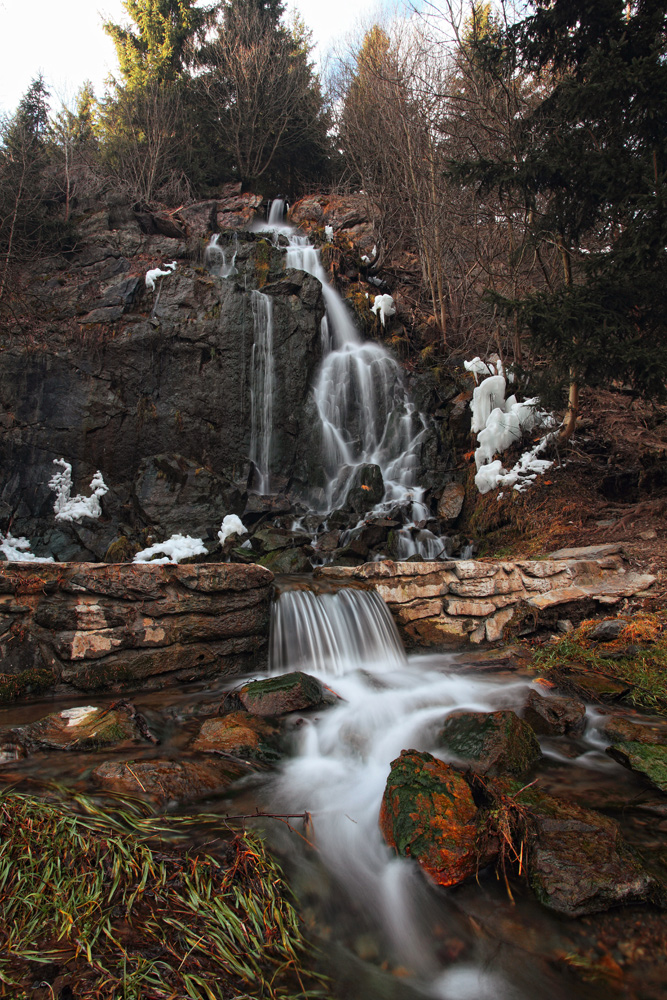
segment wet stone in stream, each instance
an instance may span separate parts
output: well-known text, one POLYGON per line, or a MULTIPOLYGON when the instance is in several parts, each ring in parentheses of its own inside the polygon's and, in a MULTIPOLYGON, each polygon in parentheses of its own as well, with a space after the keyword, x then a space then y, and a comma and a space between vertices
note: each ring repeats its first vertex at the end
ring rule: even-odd
POLYGON ((173 760, 140 760, 122 762, 108 761, 93 770, 92 779, 109 791, 136 796, 144 793, 160 805, 173 801, 188 801, 228 788, 236 779, 252 770, 240 762, 173 760))
POLYGON ((461 759, 474 771, 481 774, 508 774, 521 775, 540 759, 541 753, 539 743, 532 728, 512 711, 501 711, 492 713, 454 712, 448 716, 439 735, 438 742, 443 749, 461 759))

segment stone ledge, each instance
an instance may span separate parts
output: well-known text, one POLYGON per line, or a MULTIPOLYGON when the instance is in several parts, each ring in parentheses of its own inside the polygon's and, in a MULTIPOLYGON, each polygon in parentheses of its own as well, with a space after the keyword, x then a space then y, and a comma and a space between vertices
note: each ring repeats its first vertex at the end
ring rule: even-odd
POLYGON ((489 561, 405 562, 384 561, 355 567, 320 567, 314 575, 336 582, 372 586, 386 602, 396 619, 404 639, 410 644, 442 647, 501 642, 505 627, 526 608, 534 618, 561 605, 580 606, 582 611, 595 605, 613 605, 622 599, 647 590, 657 580, 653 575, 632 573, 623 556, 621 545, 613 544, 561 550, 546 560, 489 561))
POLYGON ((165 673, 179 679, 244 672, 263 662, 269 633, 272 572, 256 564, 164 564, 0 563, 0 701, 3 687, 14 688, 19 677, 40 673, 42 688, 65 684, 80 690, 94 690, 106 687, 121 690, 142 686, 165 673))

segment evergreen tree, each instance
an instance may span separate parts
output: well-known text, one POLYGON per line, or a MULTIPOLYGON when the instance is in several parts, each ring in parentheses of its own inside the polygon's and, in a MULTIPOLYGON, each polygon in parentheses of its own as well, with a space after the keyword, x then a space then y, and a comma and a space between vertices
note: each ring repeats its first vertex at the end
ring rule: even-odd
POLYGON ((114 42, 124 83, 131 87, 141 86, 150 81, 161 83, 176 80, 192 56, 192 44, 195 36, 208 26, 220 4, 207 8, 195 7, 196 0, 123 0, 123 6, 135 27, 126 27, 109 22, 105 23, 104 29, 114 42))
POLYGON ((535 244, 552 244, 561 262, 561 280, 503 305, 529 330, 534 349, 549 356, 548 381, 570 388, 565 434, 571 433, 576 418, 579 384, 601 385, 619 382, 649 396, 664 395, 667 372, 667 216, 664 191, 667 174, 667 0, 599 0, 585 5, 577 0, 531 0, 531 14, 516 24, 493 46, 479 46, 480 57, 489 67, 491 59, 515 57, 518 66, 535 74, 542 87, 542 100, 520 123, 517 146, 511 159, 480 159, 464 166, 463 174, 499 191, 520 192, 529 211, 535 244))

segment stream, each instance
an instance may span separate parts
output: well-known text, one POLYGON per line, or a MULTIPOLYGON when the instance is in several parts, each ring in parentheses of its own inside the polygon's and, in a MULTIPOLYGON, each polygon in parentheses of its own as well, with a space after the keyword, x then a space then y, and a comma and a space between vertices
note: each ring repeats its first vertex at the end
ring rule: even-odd
MULTIPOLYGON (((256 812, 310 815, 308 825, 263 820, 263 829, 285 867, 307 923, 323 949, 325 970, 334 977, 333 995, 368 1000, 424 996, 453 1000, 532 1000, 541 993, 553 1000, 628 998, 647 1000, 664 996, 650 950, 665 946, 665 918, 650 906, 629 906, 578 919, 561 918, 538 904, 524 883, 512 879, 513 902, 492 869, 454 889, 432 887, 413 861, 396 857, 384 842, 377 823, 390 762, 404 749, 415 748, 448 759, 435 740, 444 718, 453 711, 520 710, 535 679, 518 671, 478 670, 466 663, 466 654, 406 654, 388 609, 377 595, 364 591, 317 591, 282 580, 274 611, 269 674, 301 669, 317 677, 339 696, 335 706, 287 717, 289 754, 274 768, 260 767, 236 783, 230 791, 189 804, 169 803, 169 809, 239 815, 256 812), (613 962, 626 961, 626 976, 615 977, 613 962)), ((614 817, 628 841, 657 865, 665 864, 659 848, 667 830, 667 806, 663 797, 607 756, 597 727, 606 710, 590 707, 582 736, 541 738, 543 759, 525 783, 537 778, 541 789, 614 817)), ((204 718, 217 713, 224 694, 244 681, 236 678, 128 695, 162 743, 121 753, 40 752, 2 766, 4 779, 32 792, 53 781, 92 793, 96 791, 90 772, 105 759, 192 758, 188 745, 204 718)), ((117 699, 86 696, 13 705, 0 709, 0 729, 28 724, 50 713, 89 704, 108 705, 117 699)), ((619 714, 665 726, 665 722, 624 710, 619 714)))

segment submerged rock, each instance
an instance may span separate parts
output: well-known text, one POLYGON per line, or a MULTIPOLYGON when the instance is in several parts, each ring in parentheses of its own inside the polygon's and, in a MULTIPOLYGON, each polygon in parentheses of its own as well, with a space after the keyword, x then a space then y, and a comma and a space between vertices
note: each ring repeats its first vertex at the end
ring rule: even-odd
POLYGON ((478 857, 478 812, 470 789, 463 776, 451 766, 424 752, 405 750, 392 764, 381 806, 379 821, 384 840, 400 855, 415 858, 422 868, 437 884, 445 886, 455 885, 472 876, 492 859, 478 857))
POLYGON ((534 690, 530 690, 522 716, 535 732, 541 735, 562 735, 567 733, 574 734, 580 733, 584 729, 586 710, 584 704, 576 699, 553 696, 544 697, 534 690))
POLYGON ((335 703, 336 695, 328 689, 316 678, 302 672, 299 671, 248 683, 239 690, 236 694, 244 708, 251 714, 262 716, 277 716, 303 710, 321 708, 335 703))
POLYGON ((540 902, 554 911, 570 916, 579 916, 604 910, 616 905, 645 902, 658 893, 658 885, 623 839, 615 822, 600 814, 529 789, 521 799, 522 804, 528 802, 533 828, 532 842, 528 852, 529 881, 540 902))
POLYGON ((648 744, 634 740, 615 744, 607 749, 607 753, 625 766, 648 779, 653 785, 661 791, 667 793, 667 745, 657 744, 648 744))
POLYGON ((142 793, 148 794, 160 804, 172 800, 190 800, 225 788, 248 770, 240 763, 216 761, 203 761, 141 760, 120 762, 108 761, 96 768, 92 773, 92 778, 105 787, 115 792, 136 795, 142 793))
POLYGON ((499 711, 494 713, 454 712, 447 717, 438 738, 439 745, 467 763, 476 772, 482 774, 504 774, 521 775, 540 759, 541 753, 538 741, 530 725, 523 721, 512 711, 499 711))
POLYGON ((33 751, 42 749, 87 751, 125 747, 145 742, 145 737, 137 720, 126 707, 99 708, 92 705, 60 711, 12 732, 20 744, 33 751))
POLYGON ((280 757, 277 746, 278 729, 260 716, 255 716, 245 712, 232 712, 220 718, 208 719, 203 725, 191 745, 192 750, 212 753, 219 752, 243 758, 249 758, 265 761, 274 761, 280 757))

